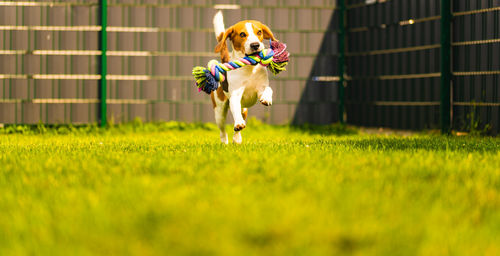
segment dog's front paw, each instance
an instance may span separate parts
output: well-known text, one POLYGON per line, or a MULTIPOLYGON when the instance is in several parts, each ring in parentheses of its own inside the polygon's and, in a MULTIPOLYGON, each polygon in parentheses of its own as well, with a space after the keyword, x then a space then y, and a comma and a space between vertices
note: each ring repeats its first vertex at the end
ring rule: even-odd
POLYGON ((266 106, 271 106, 272 104, 272 98, 268 97, 270 98, 261 97, 260 101, 261 103, 262 104, 266 106))
POLYGON ((239 131, 243 130, 246 126, 245 122, 244 121, 242 122, 236 122, 234 126, 234 131, 239 131))
POLYGON ((272 104, 272 95, 270 94, 263 94, 261 98, 260 99, 261 104, 265 105, 266 106, 271 106, 272 104))
POLYGON ((271 106, 272 104, 272 98, 273 92, 271 88, 270 87, 266 87, 259 100, 261 103, 262 104, 266 106, 271 106))
POLYGON ((266 106, 271 106, 272 104, 272 100, 264 100, 262 99, 260 100, 261 104, 262 104, 266 106))

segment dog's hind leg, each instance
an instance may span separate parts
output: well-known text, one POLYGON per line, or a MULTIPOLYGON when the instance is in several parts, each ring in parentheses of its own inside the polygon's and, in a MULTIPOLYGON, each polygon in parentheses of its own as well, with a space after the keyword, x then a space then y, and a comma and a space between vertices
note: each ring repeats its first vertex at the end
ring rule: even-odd
MULTIPOLYGON (((233 143, 240 144, 242 143, 242 138, 241 131, 235 131, 234 135, 233 136, 233 143)), ((248 109, 247 108, 243 108, 242 111, 242 116, 245 121, 247 118, 248 113, 248 109)))
POLYGON ((222 92, 222 87, 218 87, 217 91, 211 93, 211 97, 214 109, 216 123, 220 131, 220 138, 222 143, 227 144, 228 144, 228 136, 225 130, 225 125, 227 114, 229 107, 229 101, 227 97, 225 97, 223 90, 222 92))
POLYGON ((243 108, 242 111, 242 116, 245 121, 247 118, 248 112, 248 108, 243 108))

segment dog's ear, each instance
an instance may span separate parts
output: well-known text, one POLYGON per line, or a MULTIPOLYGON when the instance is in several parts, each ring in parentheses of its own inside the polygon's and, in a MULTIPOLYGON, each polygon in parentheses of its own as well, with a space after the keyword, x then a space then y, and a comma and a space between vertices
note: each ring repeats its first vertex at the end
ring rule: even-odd
POLYGON ((261 23, 261 27, 263 32, 263 35, 264 39, 271 39, 273 41, 278 41, 274 36, 272 31, 271 31, 269 27, 264 24, 261 23))
POLYGON ((227 29, 224 34, 217 36, 218 43, 215 48, 215 52, 217 53, 219 52, 223 53, 223 52, 227 51, 227 44, 226 42, 227 38, 231 36, 235 28, 231 27, 227 29), (222 38, 220 38, 221 36, 222 35, 222 38))

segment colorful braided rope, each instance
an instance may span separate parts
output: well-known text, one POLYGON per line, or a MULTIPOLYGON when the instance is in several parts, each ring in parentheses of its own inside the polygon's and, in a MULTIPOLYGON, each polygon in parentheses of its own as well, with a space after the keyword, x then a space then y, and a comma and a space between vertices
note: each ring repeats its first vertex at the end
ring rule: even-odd
POLYGON ((221 63, 215 60, 211 60, 208 64, 208 68, 211 72, 211 74, 215 77, 217 81, 221 82, 225 80, 224 73, 228 71, 233 70, 249 65, 255 65, 260 63, 261 65, 266 66, 271 62, 274 55, 274 51, 270 49, 266 49, 255 55, 246 56, 242 58, 226 63, 221 63))
POLYGON ((274 75, 284 70, 288 62, 288 58, 289 54, 286 50, 286 45, 278 42, 271 42, 271 49, 265 49, 262 51, 253 55, 243 57, 239 59, 226 63, 221 63, 215 60, 209 61, 207 68, 201 67, 195 67, 192 72, 199 90, 208 93, 208 94, 217 89, 219 83, 224 81, 226 72, 250 65, 255 65, 260 64, 269 68, 274 75), (279 49, 280 56, 275 56, 275 52, 273 48, 279 49), (275 62, 274 59, 279 59, 280 62, 275 62))

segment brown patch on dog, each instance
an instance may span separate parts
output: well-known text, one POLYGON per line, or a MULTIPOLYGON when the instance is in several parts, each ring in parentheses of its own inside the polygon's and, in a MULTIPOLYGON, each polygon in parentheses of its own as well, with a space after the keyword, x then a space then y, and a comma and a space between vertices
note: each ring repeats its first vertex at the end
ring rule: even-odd
POLYGON ((220 52, 221 54, 221 59, 224 59, 226 55, 229 57, 229 53, 227 47, 227 43, 226 41, 229 36, 230 38, 233 33, 233 27, 231 27, 227 29, 224 34, 219 34, 221 35, 217 36, 218 43, 215 48, 215 52, 217 53, 220 52))
POLYGON ((241 21, 232 26, 233 32, 230 38, 233 44, 233 50, 239 51, 240 52, 245 53, 244 45, 247 39, 248 35, 248 33, 245 25, 248 21, 241 21), (243 33, 247 36, 242 37, 242 33, 243 33))
POLYGON ((213 107, 214 109, 216 106, 216 104, 214 96, 214 92, 212 91, 210 95, 212 101, 213 107))
POLYGON ((217 98, 221 101, 225 101, 226 99, 226 95, 224 94, 223 87, 221 86, 219 86, 216 91, 217 95, 217 98))
POLYGON ((212 101, 213 107, 214 109, 217 105, 215 98, 216 96, 218 100, 224 102, 226 99, 226 97, 223 90, 222 86, 219 86, 215 92, 213 90, 210 95, 212 101))
POLYGON ((248 113, 248 109, 247 108, 243 108, 242 111, 242 115, 244 120, 248 119, 247 118, 248 113))
MULTIPOLYGON (((229 57, 229 52, 227 48, 227 43, 226 46, 222 48, 220 52, 221 58, 222 63, 226 63, 229 62, 230 56, 229 57)), ((222 33, 217 36, 217 41, 218 41, 220 45, 220 43, 224 36, 224 33, 222 33)), ((224 41, 226 40, 225 38, 224 41)), ((217 53, 217 50, 216 51, 217 53)))
POLYGON ((265 24, 260 23, 261 29, 262 27, 263 34, 263 38, 266 39, 271 39, 273 41, 277 41, 279 40, 275 38, 273 33, 268 26, 264 25, 265 24))

